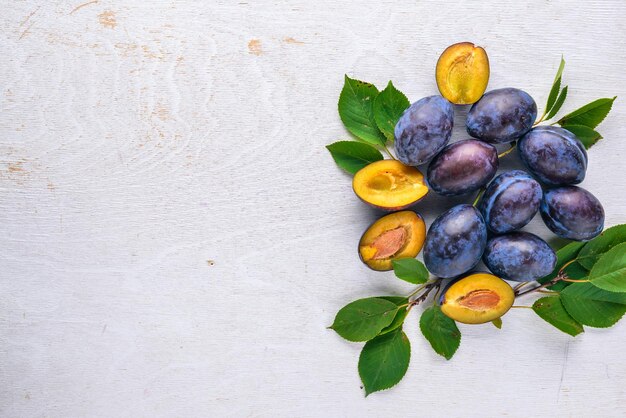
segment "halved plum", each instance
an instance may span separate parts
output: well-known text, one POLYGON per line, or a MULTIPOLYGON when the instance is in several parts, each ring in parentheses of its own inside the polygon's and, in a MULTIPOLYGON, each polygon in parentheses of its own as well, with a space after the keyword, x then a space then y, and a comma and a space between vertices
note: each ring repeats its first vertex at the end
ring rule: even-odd
POLYGON ((486 89, 489 80, 490 70, 488 57, 484 49, 469 42, 462 42, 449 46, 441 55, 436 66, 436 82, 442 96, 452 103, 462 105, 475 103, 481 98, 486 89))
POLYGON ((359 254, 362 261, 373 270, 384 271, 392 269, 392 260, 402 258, 415 258, 422 248, 425 238, 426 231, 425 224, 420 215, 412 211, 401 211, 384 216, 373 223, 363 234, 359 243, 359 254))
POLYGON ((482 324, 501 317, 510 309, 515 299, 514 291, 508 283, 492 274, 484 273, 475 273, 452 283, 445 291, 441 299, 441 309, 445 315, 458 322, 469 324, 482 324))
POLYGON ((357 172, 353 179, 353 190, 360 199, 374 207, 387 211, 395 211, 404 209, 414 204, 427 194, 428 188, 425 183, 423 174, 415 167, 407 166, 396 160, 382 160, 371 163, 357 172))

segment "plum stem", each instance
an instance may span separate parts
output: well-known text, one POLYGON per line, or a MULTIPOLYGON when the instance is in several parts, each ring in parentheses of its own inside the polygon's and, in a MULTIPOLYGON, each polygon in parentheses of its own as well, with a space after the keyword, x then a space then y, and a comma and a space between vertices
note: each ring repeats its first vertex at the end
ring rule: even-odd
POLYGON ((519 297, 527 294, 539 291, 545 288, 553 285, 560 281, 567 279, 567 274, 563 270, 564 266, 554 278, 540 285, 527 290, 522 292, 516 291, 515 293, 515 297, 519 297))
POLYGON ((386 144, 383 144, 383 146, 388 155, 392 158, 390 159, 397 160, 392 153, 391 153, 386 144))
POLYGON ((584 283, 590 281, 587 279, 578 280, 574 279, 570 279, 565 271, 568 266, 577 261, 576 257, 575 259, 569 261, 562 266, 555 277, 549 281, 541 285, 528 290, 523 292, 518 292, 523 286, 518 285, 515 289, 514 288, 516 297, 522 296, 529 293, 536 292, 541 292, 545 288, 553 285, 560 281, 575 283, 584 283))
POLYGON ((513 141, 510 145, 510 148, 503 152, 499 154, 498 155, 498 159, 499 159, 507 155, 513 151, 516 147, 517 145, 517 141, 513 141))
POLYGON ((563 265, 559 270, 557 274, 558 275, 563 275, 564 273, 564 271, 568 266, 577 261, 577 258, 574 258, 563 265))
POLYGON ((429 281, 417 287, 414 291, 410 293, 407 297, 409 299, 414 296, 420 291, 430 284, 435 282, 433 281, 429 281))
POLYGON ((414 301, 409 302, 409 308, 407 309, 411 309, 412 307, 417 305, 426 300, 433 289, 439 289, 441 285, 441 279, 437 279, 436 281, 428 283, 423 287, 425 290, 421 295, 413 300, 414 301))
POLYGON ((486 189, 484 187, 479 190, 475 199, 472 204, 472 206, 476 207, 480 199, 484 193, 486 189))
POLYGON ((513 305, 515 306, 511 306, 511 308, 517 308, 532 309, 532 307, 531 306, 519 305, 513 305))
POLYGON ((534 121, 536 122, 532 125, 535 126, 542 122, 544 119, 547 113, 547 109, 545 110, 544 111, 542 115, 539 119, 540 120, 534 121))
POLYGON ((590 280, 588 279, 581 279, 579 280, 575 279, 563 278, 562 280, 566 282, 577 283, 583 283, 590 282, 590 280))

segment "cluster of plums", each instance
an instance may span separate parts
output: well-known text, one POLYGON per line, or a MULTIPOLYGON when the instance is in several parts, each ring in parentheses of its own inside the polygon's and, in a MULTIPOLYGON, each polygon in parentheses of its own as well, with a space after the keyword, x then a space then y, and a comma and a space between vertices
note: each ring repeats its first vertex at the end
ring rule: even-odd
POLYGON ((526 92, 512 87, 488 91, 473 104, 467 116, 466 127, 471 138, 448 144, 452 134, 454 109, 449 101, 438 95, 424 98, 412 104, 401 116, 395 128, 395 149, 399 161, 385 160, 370 164, 355 175, 353 184, 356 194, 363 200, 379 208, 392 212, 409 207, 431 190, 443 196, 459 196, 486 189, 476 205, 462 204, 453 207, 437 217, 424 236, 425 228, 420 216, 411 211, 396 212, 379 219, 364 234, 359 246, 360 256, 365 263, 377 270, 389 270, 393 259, 417 256, 423 245, 424 264, 432 274, 442 278, 457 278, 474 268, 481 259, 494 275, 478 273, 456 281, 443 293, 442 308, 447 302, 466 312, 460 317, 448 306, 443 312, 460 322, 478 323, 493 319, 493 308, 506 299, 508 307, 495 317, 501 316, 511 305, 514 298, 512 290, 498 293, 498 289, 510 287, 503 279, 514 281, 533 281, 553 272, 557 260, 555 253, 545 241, 533 234, 519 231, 539 212, 548 228, 561 238, 583 241, 593 238, 603 230, 604 212, 599 200, 586 190, 575 185, 584 180, 587 164, 587 154, 583 145, 574 134, 560 127, 548 126, 533 126, 537 116, 537 104, 526 92), (499 164, 495 144, 510 143, 517 140, 517 152, 527 171, 515 170, 505 172, 494 178, 499 164), (426 180, 416 166, 427 163, 426 180))

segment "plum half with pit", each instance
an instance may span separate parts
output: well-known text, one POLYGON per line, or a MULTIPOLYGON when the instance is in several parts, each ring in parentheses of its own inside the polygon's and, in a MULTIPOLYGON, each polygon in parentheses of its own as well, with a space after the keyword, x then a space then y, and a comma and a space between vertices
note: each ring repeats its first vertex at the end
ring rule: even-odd
POLYGON ((412 211, 401 211, 384 216, 370 225, 361 238, 359 245, 359 255, 362 261, 373 270, 384 271, 392 269, 392 260, 403 258, 413 258, 418 255, 423 245, 426 231, 425 224, 421 216, 412 211))
POLYGON ((504 315, 511 307, 515 299, 514 292, 509 284, 496 276, 486 273, 475 273, 450 283, 442 294, 440 301, 442 312, 451 319, 466 324, 480 324, 492 321, 504 315))

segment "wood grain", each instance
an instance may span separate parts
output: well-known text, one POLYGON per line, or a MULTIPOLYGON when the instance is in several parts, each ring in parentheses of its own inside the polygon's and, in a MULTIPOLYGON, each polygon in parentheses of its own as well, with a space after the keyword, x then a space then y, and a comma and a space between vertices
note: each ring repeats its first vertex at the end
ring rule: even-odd
MULTIPOLYGON (((131 416, 293 417, 394 416, 526 416, 605 417, 626 415, 626 364, 621 360, 626 327, 589 331, 575 339, 560 334, 524 308, 510 313, 500 331, 493 327, 462 327, 463 341, 450 363, 435 355, 419 333, 416 316, 409 317, 405 329, 412 341, 412 362, 405 380, 395 389, 363 398, 356 366, 360 345, 346 343, 327 329, 339 307, 358 297, 387 293, 406 294, 412 289, 389 274, 370 271, 357 260, 356 244, 363 229, 380 214, 362 205, 350 191, 350 179, 336 167, 323 145, 348 137, 335 111, 344 73, 383 86, 390 79, 413 100, 435 93, 434 68, 439 53, 449 44, 467 39, 486 47, 492 66, 491 88, 513 86, 527 90, 543 105, 562 53, 567 61, 564 80, 570 90, 566 111, 599 97, 618 96, 612 114, 599 128, 605 138, 590 153, 590 167, 584 185, 604 202, 608 225, 626 222, 624 183, 626 151, 625 77, 626 2, 606 1, 451 2, 388 0, 367 3, 290 1, 27 1, 5 2, 0 19, 0 226, 0 415, 8 417, 131 416)), ((429 197, 418 208, 429 224, 437 213, 457 202, 429 197)), ((456 115, 455 138, 462 139, 465 110, 456 115)), ((535 219, 527 229, 549 238, 540 220, 535 219)), ((518 166, 513 157, 501 169, 518 166)))

